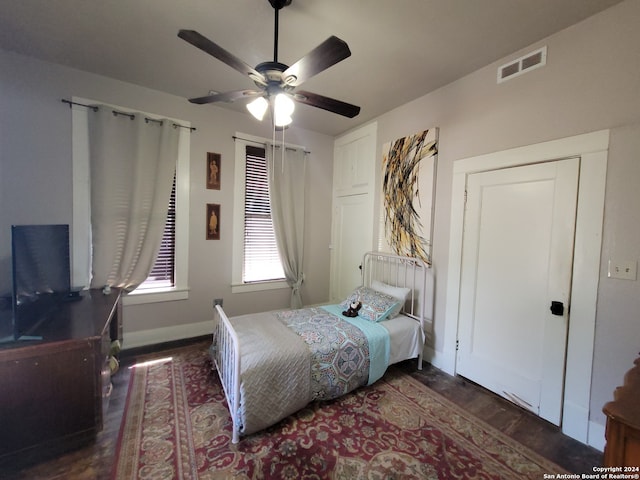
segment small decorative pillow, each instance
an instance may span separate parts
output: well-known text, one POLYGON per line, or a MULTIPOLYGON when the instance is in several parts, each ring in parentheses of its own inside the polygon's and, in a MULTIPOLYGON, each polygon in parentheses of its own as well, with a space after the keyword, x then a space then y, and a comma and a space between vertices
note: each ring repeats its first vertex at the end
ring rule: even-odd
POLYGON ((393 318, 399 314, 406 302, 408 298, 411 291, 410 288, 404 287, 398 287, 387 284, 380 281, 374 280, 371 284, 371 288, 379 292, 392 296, 398 300, 398 304, 396 308, 389 314, 388 318, 393 318))
POLYGON ((353 302, 361 301, 362 307, 358 312, 358 316, 364 319, 374 322, 379 322, 385 320, 399 304, 398 300, 394 297, 367 287, 360 287, 355 290, 349 296, 340 306, 345 309, 353 302))

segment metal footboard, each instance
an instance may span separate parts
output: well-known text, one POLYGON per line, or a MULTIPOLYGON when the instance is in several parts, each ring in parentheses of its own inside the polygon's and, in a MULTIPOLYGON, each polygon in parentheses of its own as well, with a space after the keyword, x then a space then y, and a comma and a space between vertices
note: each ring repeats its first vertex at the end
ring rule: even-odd
POLYGON ((234 329, 227 316, 220 305, 216 305, 217 318, 217 322, 214 333, 212 357, 220 378, 221 382, 227 401, 232 420, 232 426, 233 430, 232 443, 239 443, 240 423, 239 413, 240 395, 240 348, 237 334, 234 329))

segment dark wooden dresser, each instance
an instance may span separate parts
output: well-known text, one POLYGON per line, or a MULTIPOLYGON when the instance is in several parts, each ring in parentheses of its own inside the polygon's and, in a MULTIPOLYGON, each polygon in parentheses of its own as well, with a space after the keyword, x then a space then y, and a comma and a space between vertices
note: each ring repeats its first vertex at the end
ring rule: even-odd
MULTIPOLYGON (((614 400, 604 405, 603 410, 607 417, 606 436, 606 445, 604 455, 604 465, 612 467, 640 467, 640 357, 634 361, 635 366, 625 374, 623 385, 617 388, 614 393, 614 400)), ((630 473, 638 474, 637 469, 630 473)))
POLYGON ((3 344, 0 348, 0 460, 20 454, 32 456, 39 451, 69 449, 82 444, 102 429, 104 412, 111 390, 109 359, 111 341, 121 337, 121 291, 114 289, 107 296, 100 290, 82 291, 80 300, 61 303, 34 332, 41 340, 3 344))

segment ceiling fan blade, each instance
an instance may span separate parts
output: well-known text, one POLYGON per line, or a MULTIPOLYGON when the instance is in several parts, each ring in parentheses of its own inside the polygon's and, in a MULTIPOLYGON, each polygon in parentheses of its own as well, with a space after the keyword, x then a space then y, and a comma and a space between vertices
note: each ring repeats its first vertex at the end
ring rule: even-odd
POLYGON ((266 80, 262 74, 223 48, 213 42, 194 30, 188 30, 180 29, 177 37, 179 37, 196 47, 221 61, 241 73, 248 75, 255 81, 260 81, 266 85, 266 80))
POLYGON ((308 79, 350 56, 351 52, 346 42, 335 36, 331 36, 326 40, 306 55, 284 71, 283 76, 285 83, 292 86, 298 86, 308 79))
POLYGON ((238 91, 233 91, 222 93, 211 94, 211 95, 189 99, 189 102, 196 104, 205 104, 219 102, 232 102, 239 99, 244 98, 250 98, 258 96, 263 94, 263 91, 249 90, 236 90, 238 91))
POLYGON ((323 109, 346 117, 352 118, 358 115, 360 111, 360 107, 344 102, 307 91, 296 91, 293 96, 293 97, 297 102, 323 109))

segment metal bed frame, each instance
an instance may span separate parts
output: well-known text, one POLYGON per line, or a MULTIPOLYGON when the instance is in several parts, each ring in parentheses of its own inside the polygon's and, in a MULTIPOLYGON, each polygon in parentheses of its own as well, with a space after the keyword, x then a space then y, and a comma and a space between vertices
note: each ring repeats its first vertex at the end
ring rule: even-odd
MULTIPOLYGON (((427 271, 428 267, 423 260, 381 252, 368 252, 363 256, 362 267, 363 286, 370 286, 373 280, 378 280, 395 287, 410 287, 410 295, 401 312, 420 323, 422 335, 418 360, 418 369, 422 369, 426 322, 425 315, 425 306, 427 302, 427 271)), ((238 336, 231 322, 220 305, 216 305, 217 322, 214 331, 214 340, 211 353, 217 371, 226 397, 233 424, 232 443, 238 443, 240 436, 239 413, 240 403, 241 367, 241 347, 238 336)))

